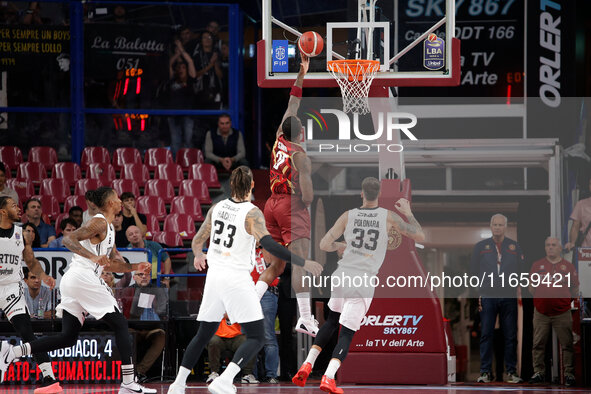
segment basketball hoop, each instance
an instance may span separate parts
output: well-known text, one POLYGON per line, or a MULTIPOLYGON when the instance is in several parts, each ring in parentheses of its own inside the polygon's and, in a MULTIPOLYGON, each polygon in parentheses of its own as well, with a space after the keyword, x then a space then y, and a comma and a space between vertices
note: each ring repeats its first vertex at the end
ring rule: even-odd
POLYGON ((327 62, 327 67, 331 74, 335 78, 341 89, 343 100, 343 110, 347 113, 351 112, 363 115, 370 112, 368 101, 368 96, 371 84, 377 72, 380 68, 380 62, 376 60, 351 59, 347 60, 332 60, 327 62))

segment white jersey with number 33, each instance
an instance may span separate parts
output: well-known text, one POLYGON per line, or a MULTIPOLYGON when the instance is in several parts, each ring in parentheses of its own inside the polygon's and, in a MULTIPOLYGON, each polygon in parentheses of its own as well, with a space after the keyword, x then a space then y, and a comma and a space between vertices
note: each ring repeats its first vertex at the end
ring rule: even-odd
POLYGON ((256 239, 246 231, 245 224, 245 219, 249 211, 255 207, 252 203, 246 201, 242 202, 236 202, 231 199, 227 199, 218 203, 213 209, 211 220, 211 230, 210 241, 207 256, 208 264, 211 268, 244 270, 246 272, 250 273, 254 267, 256 239))
POLYGON ((338 263, 339 268, 347 272, 361 272, 376 276, 382 264, 386 253, 388 241, 388 226, 387 222, 388 210, 380 207, 375 208, 358 208, 348 211, 348 218, 344 236, 347 245, 342 258, 338 263))

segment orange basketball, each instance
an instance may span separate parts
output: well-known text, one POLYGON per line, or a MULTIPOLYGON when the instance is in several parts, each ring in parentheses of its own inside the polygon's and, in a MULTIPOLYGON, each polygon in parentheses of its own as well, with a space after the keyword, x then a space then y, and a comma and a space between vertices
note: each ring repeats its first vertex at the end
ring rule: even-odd
POLYGON ((298 47, 301 53, 309 57, 314 57, 318 55, 322 52, 324 44, 322 37, 316 32, 312 31, 309 31, 302 34, 298 41, 298 47))

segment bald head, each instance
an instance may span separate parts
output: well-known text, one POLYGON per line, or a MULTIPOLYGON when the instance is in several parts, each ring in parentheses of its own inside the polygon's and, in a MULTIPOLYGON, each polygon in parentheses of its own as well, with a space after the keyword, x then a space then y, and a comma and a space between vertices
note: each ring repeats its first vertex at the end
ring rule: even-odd
POLYGON ((142 247, 144 246, 143 237, 141 230, 137 226, 133 225, 128 227, 126 231, 126 235, 127 239, 133 247, 142 247))

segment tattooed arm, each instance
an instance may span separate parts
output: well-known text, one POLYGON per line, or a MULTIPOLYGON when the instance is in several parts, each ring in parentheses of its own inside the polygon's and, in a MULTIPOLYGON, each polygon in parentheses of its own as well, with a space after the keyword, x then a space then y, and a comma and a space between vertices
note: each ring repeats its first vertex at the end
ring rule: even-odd
POLYGON ((291 253, 288 249, 274 241, 270 235, 266 227, 264 216, 260 209, 256 207, 250 210, 245 219, 245 229, 250 234, 259 242, 263 248, 273 255, 294 265, 302 266, 304 270, 309 272, 314 275, 319 275, 322 271, 322 265, 312 260, 305 260, 301 257, 291 253))
POLYGON ((54 288, 55 284, 55 279, 44 272, 39 262, 35 257, 32 247, 33 236, 26 232, 23 232, 23 237, 25 241, 25 246, 22 257, 30 271, 36 276, 38 277, 52 289, 54 288))
POLYGON ((84 225, 70 234, 64 235, 63 240, 63 245, 71 251, 100 265, 104 266, 109 264, 109 258, 105 255, 95 255, 90 252, 81 245, 79 241, 96 239, 98 242, 102 242, 106 236, 107 230, 107 223, 104 219, 98 218, 93 218, 84 225))
POLYGON ((425 236, 421 226, 415 218, 410 208, 410 203, 405 199, 402 198, 396 202, 396 206, 401 213, 407 218, 408 222, 404 221, 399 215, 391 211, 388 212, 388 225, 396 228, 402 234, 418 242, 422 242, 425 240, 425 236))
POLYGON ((113 249, 109 257, 109 271, 114 272, 123 273, 135 271, 141 271, 147 274, 151 274, 151 268, 152 264, 148 262, 132 263, 126 262, 116 248, 113 249))
POLYGON ((198 232, 194 237, 191 244, 192 250, 194 254, 194 265, 196 269, 201 270, 205 269, 206 263, 205 265, 206 256, 203 252, 203 247, 205 243, 210 237, 212 224, 211 219, 212 214, 215 203, 208 211, 205 220, 200 227, 198 232))

